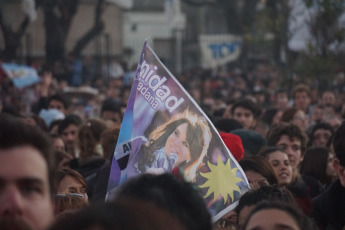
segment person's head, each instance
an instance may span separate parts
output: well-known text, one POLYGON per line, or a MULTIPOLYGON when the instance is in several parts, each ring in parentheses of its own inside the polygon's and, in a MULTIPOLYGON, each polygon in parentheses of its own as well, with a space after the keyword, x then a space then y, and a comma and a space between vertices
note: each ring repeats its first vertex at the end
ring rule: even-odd
POLYGON ((48 132, 52 135, 58 135, 59 124, 60 124, 62 120, 61 119, 57 119, 57 120, 52 121, 49 126, 48 128, 48 132))
POLYGON ((78 129, 82 122, 80 118, 78 116, 74 115, 69 115, 59 123, 59 126, 58 133, 62 138, 65 144, 66 151, 74 155, 77 147, 78 137, 78 129))
POLYGON ((73 158, 72 155, 64 151, 59 150, 55 150, 54 153, 56 166, 56 170, 61 170, 65 168, 70 168, 70 162, 73 158))
POLYGON ((168 212, 179 220, 187 229, 191 230, 196 229, 200 230, 205 229, 211 229, 211 217, 207 209, 204 201, 197 190, 188 182, 184 181, 173 174, 164 173, 160 175, 144 174, 130 179, 120 186, 115 197, 115 202, 125 199, 135 199, 149 202, 168 212))
POLYGON ((334 106, 336 102, 336 97, 334 92, 329 90, 328 90, 324 92, 323 91, 321 98, 321 105, 326 106, 334 106))
POLYGON ((254 96, 257 102, 257 103, 262 104, 264 104, 266 102, 267 92, 264 90, 260 89, 258 90, 254 90, 254 96))
POLYGON ((97 145, 100 144, 102 132, 106 129, 106 125, 101 121, 103 120, 95 119, 89 119, 84 124, 79 127, 78 138, 79 147, 80 151, 80 159, 84 159, 91 156, 95 155, 99 155, 101 153, 97 153, 96 148, 97 145))
POLYGON ((283 110, 284 110, 289 107, 289 100, 287 92, 284 90, 278 90, 275 94, 275 104, 278 109, 283 110))
POLYGON ((231 109, 233 105, 235 102, 236 101, 231 99, 227 101, 225 109, 223 113, 222 118, 229 119, 233 119, 232 116, 231 109))
POLYGON ((55 178, 56 195, 57 194, 78 194, 81 198, 82 196, 85 201, 88 201, 88 197, 87 192, 88 187, 86 182, 83 176, 78 172, 72 169, 63 169, 56 171, 55 178))
POLYGON ((45 229, 53 219, 54 175, 54 160, 52 157, 52 150, 49 136, 38 129, 22 122, 18 119, 3 115, 0 115, 0 209, 0 226, 5 229, 45 229))
POLYGON ((68 105, 67 101, 63 96, 56 94, 54 95, 53 95, 48 98, 47 107, 49 109, 55 109, 65 114, 67 113, 68 105))
POLYGON ((273 126, 269 131, 267 135, 267 146, 276 146, 280 147, 288 153, 289 158, 293 171, 299 168, 300 163, 303 159, 303 155, 306 147, 307 141, 307 135, 303 132, 301 128, 294 124, 290 123, 280 123, 280 124, 273 126))
POLYGON ((254 103, 252 100, 248 99, 245 99, 235 102, 231 109, 232 116, 233 118, 241 123, 244 129, 253 129, 256 125, 257 120, 261 114, 261 110, 258 104, 254 103))
POLYGON ((242 129, 243 127, 237 120, 230 118, 222 118, 218 120, 216 120, 214 124, 217 129, 219 132, 223 132, 227 133, 232 131, 236 129, 242 129))
MULTIPOLYGON (((163 229, 170 230, 185 230, 189 229, 174 216, 167 211, 156 205, 143 200, 127 199, 114 202, 109 202, 102 204, 93 205, 85 208, 77 212, 70 213, 57 219, 54 223, 48 230, 62 230, 60 229, 69 230, 89 230, 93 229, 102 230, 111 230, 115 229, 122 230, 159 230, 163 229)), ((211 230, 211 228, 205 228, 203 229, 211 230)))
POLYGON ((330 138, 333 134, 334 132, 333 128, 330 124, 322 122, 320 123, 315 124, 309 136, 309 146, 319 146, 326 147, 327 144, 330 138))
POLYGON ((290 184, 292 180, 292 168, 289 161, 288 155, 282 148, 278 147, 267 147, 260 152, 259 155, 260 156, 264 157, 269 163, 272 167, 278 181, 278 186, 286 185, 290 184))
POLYGON ((281 229, 302 230, 306 229, 310 229, 311 224, 309 222, 308 218, 303 214, 299 208, 294 205, 289 204, 277 201, 278 202, 264 201, 256 205, 256 206, 250 213, 243 226, 242 230, 263 229, 268 230, 281 229))
POLYGON ((244 155, 247 156, 253 155, 257 155, 260 150, 266 146, 266 141, 265 137, 261 134, 253 130, 240 129, 236 129, 236 130, 231 131, 231 134, 234 134, 240 137, 242 141, 244 150, 244 155))
POLYGON ((120 130, 119 128, 108 128, 102 132, 101 139, 101 144, 103 151, 103 157, 106 159, 112 160, 113 158, 113 154, 115 149, 119 134, 120 130))
POLYGON ((307 112, 309 106, 311 101, 311 97, 310 90, 308 86, 304 84, 301 84, 297 85, 293 88, 291 93, 295 108, 303 110, 305 112, 307 112))
POLYGON ((262 120, 264 122, 268 125, 270 126, 273 125, 280 123, 282 115, 283 115, 283 110, 282 110, 275 108, 268 108, 263 115, 262 120))
POLYGON ((324 117, 326 119, 330 117, 337 116, 336 107, 334 106, 329 105, 325 105, 324 107, 323 105, 324 117))
POLYGON ((149 150, 152 155, 154 151, 163 147, 168 158, 172 154, 177 154, 177 160, 173 167, 177 167, 178 166, 182 168, 187 179, 191 181, 195 179, 197 169, 201 166, 203 160, 207 153, 212 134, 208 125, 207 121, 186 109, 183 113, 179 113, 175 115, 169 120, 162 125, 156 128, 149 136, 150 145, 149 146, 149 150))
POLYGON ((323 120, 327 123, 330 124, 333 128, 333 130, 337 130, 341 125, 342 124, 342 120, 339 116, 335 115, 333 116, 327 117, 323 120))
POLYGON ((64 151, 65 151, 65 147, 64 143, 62 139, 59 135, 53 134, 51 136, 50 134, 52 141, 52 146, 55 150, 64 151))
POLYGON ((343 187, 345 187, 345 140, 344 142, 345 136, 345 122, 343 122, 341 126, 337 129, 333 138, 333 149, 336 156, 336 158, 333 162, 334 167, 338 175, 338 177, 343 187))
POLYGON ((323 121, 324 117, 324 113, 323 106, 319 105, 314 105, 312 109, 309 114, 309 122, 312 123, 318 123, 323 121))
POLYGON ((121 104, 112 99, 108 98, 110 99, 105 99, 103 102, 101 110, 100 118, 104 120, 111 120, 118 124, 121 124, 122 118, 121 108, 121 104))
POLYGON ((273 170, 271 166, 266 159, 260 156, 247 156, 240 160, 239 163, 241 167, 245 173, 251 188, 252 189, 257 189, 263 186, 272 185, 276 185, 277 183, 277 179, 273 170))
POLYGON ((281 118, 281 122, 289 122, 293 123, 302 128, 302 130, 305 130, 308 124, 307 122, 307 118, 305 113, 303 110, 292 107, 294 108, 289 108, 284 111, 281 118))
POLYGON ((271 202, 278 201, 293 205, 296 205, 295 201, 292 194, 287 188, 274 186, 265 186, 255 190, 251 190, 245 193, 239 200, 238 206, 236 208, 237 218, 237 222, 240 227, 243 226, 249 214, 255 207, 259 203, 263 201, 269 201, 271 202))
POLYGON ((328 148, 324 147, 318 147, 309 147, 305 152, 304 158, 301 164, 300 170, 301 174, 305 174, 313 177, 320 181, 322 185, 327 185, 331 183, 335 179, 337 175, 333 165, 334 154, 328 148))
POLYGON ((41 129, 42 131, 46 132, 48 131, 48 127, 44 119, 39 116, 35 114, 26 116, 22 117, 23 121, 35 127, 37 127, 41 129))

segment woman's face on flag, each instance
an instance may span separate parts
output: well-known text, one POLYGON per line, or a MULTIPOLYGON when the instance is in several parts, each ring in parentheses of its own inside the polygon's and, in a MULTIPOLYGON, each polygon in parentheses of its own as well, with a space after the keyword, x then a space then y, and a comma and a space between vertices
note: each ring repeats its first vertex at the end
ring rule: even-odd
POLYGON ((178 158, 174 166, 175 167, 179 165, 183 162, 188 161, 191 159, 190 147, 188 142, 187 141, 187 133, 188 123, 184 123, 180 125, 170 134, 170 135, 167 139, 165 146, 165 152, 168 158, 170 154, 174 153, 176 154, 178 158))

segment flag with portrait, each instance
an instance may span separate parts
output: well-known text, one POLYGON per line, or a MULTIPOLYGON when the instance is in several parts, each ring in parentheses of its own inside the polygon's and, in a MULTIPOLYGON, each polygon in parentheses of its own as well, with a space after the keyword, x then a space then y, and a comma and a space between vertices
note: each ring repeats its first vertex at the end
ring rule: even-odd
POLYGON ((127 179, 143 173, 156 173, 170 172, 177 167, 183 172, 185 178, 197 187, 215 221, 227 212, 235 207, 240 196, 249 189, 248 182, 243 171, 222 140, 212 123, 198 105, 178 81, 162 63, 145 41, 132 86, 115 151, 108 186, 107 200, 111 200, 117 186, 127 179))

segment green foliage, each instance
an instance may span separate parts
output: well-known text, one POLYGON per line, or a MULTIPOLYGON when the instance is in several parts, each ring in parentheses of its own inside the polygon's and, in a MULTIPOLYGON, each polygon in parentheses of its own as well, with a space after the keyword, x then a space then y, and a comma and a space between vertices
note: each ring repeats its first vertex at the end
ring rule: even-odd
POLYGON ((311 79, 315 83, 319 90, 323 90, 328 88, 331 84, 334 79, 335 75, 336 67, 338 66, 337 59, 337 55, 330 55, 327 57, 320 55, 311 54, 305 53, 300 54, 299 61, 296 66, 296 70, 297 74, 303 81, 307 81, 307 79, 311 79))
POLYGON ((309 26, 310 30, 315 42, 309 46, 307 51, 299 54, 296 62, 295 63, 295 69, 298 76, 305 81, 308 79, 313 81, 320 90, 326 89, 334 79, 335 73, 342 64, 342 56, 344 56, 344 51, 337 48, 329 48, 337 44, 341 44, 345 42, 345 28, 340 27, 338 21, 340 16, 345 13, 345 0, 304 0, 306 6, 315 10, 316 14, 314 20, 311 20, 309 26))

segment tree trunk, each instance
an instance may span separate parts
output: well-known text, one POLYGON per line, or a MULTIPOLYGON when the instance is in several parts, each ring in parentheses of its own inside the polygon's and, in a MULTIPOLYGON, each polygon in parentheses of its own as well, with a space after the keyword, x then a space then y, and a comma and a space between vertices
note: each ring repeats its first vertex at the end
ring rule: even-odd
POLYGON ((101 34, 104 28, 104 23, 101 18, 106 4, 105 0, 98 0, 97 5, 95 9, 94 23, 93 27, 78 40, 75 46, 72 51, 72 54, 76 57, 80 57, 81 53, 83 50, 89 43, 91 41, 96 37, 101 34))
POLYGON ((27 28, 30 22, 29 18, 25 17, 18 29, 18 31, 14 31, 12 27, 9 24, 4 17, 3 12, 3 3, 1 3, 0 6, 0 27, 2 30, 2 35, 3 33, 5 47, 4 48, 0 53, 0 58, 1 60, 6 62, 15 60, 17 57, 17 51, 18 49, 21 45, 21 40, 24 35, 27 28))
POLYGON ((65 46, 67 38, 68 33, 74 16, 75 16, 79 2, 79 0, 47 0, 42 3, 45 18, 44 23, 46 35, 46 45, 45 43, 46 57, 48 64, 53 64, 57 60, 63 60, 65 56, 65 46))

